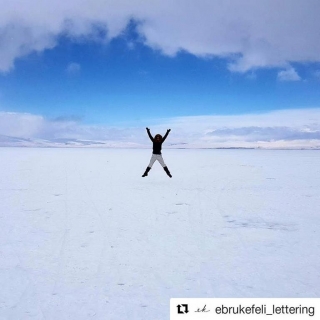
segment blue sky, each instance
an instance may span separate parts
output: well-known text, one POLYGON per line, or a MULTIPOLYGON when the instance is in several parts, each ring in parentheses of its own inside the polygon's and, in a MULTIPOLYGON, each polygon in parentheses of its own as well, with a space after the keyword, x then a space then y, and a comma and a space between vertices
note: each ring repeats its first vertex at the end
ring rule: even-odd
MULTIPOLYGON (((42 126, 60 123, 76 128, 69 138, 80 137, 74 132, 89 132, 87 139, 108 140, 108 134, 91 134, 93 129, 110 134, 109 129, 128 130, 122 137, 115 135, 117 139, 138 141, 132 130, 154 125, 163 130, 168 125, 183 118, 187 122, 179 128, 182 133, 189 125, 188 119, 193 122, 194 117, 223 117, 262 115, 277 114, 277 110, 286 110, 289 118, 302 110, 308 120, 307 112, 312 112, 313 120, 299 126, 317 131, 314 114, 320 107, 320 41, 318 33, 320 26, 315 12, 320 6, 316 1, 285 0, 280 5, 271 0, 263 0, 257 4, 249 0, 238 1, 214 2, 201 1, 185 6, 179 1, 155 1, 152 7, 141 1, 122 1, 118 3, 96 0, 87 5, 75 6, 74 0, 69 0, 64 3, 44 1, 41 6, 32 0, 27 7, 17 0, 9 4, 0 0, 3 10, 0 14, 0 48, 2 52, 0 59, 0 124, 8 123, 9 118, 17 123, 27 115, 29 119, 42 119, 41 131, 37 131, 33 122, 20 124, 20 128, 31 127, 22 132, 0 129, 0 135, 27 138, 44 138, 53 140, 61 137, 68 138, 68 134, 53 130, 51 137, 42 126)), ((202 138, 207 134, 205 130, 223 132, 216 122, 193 135, 202 138)), ((224 128, 234 129, 234 134, 238 136, 242 125, 231 121, 232 125, 224 124, 224 128)), ((260 124, 262 132, 276 132, 260 124)), ((248 127, 256 127, 253 121, 248 127)), ((314 146, 320 143, 314 140, 314 146)))
POLYGON ((114 124, 120 122, 140 123, 151 118, 220 114, 237 114, 290 108, 313 107, 318 105, 320 100, 320 79, 311 71, 320 69, 320 64, 298 64, 294 67, 303 79, 296 81, 282 81, 277 78, 280 68, 254 70, 244 73, 231 72, 227 67, 229 60, 217 57, 198 57, 186 52, 177 53, 174 57, 167 56, 139 42, 131 42, 136 38, 134 32, 129 31, 105 44, 88 41, 78 43, 71 39, 60 37, 57 41, 57 47, 40 53, 32 53, 17 60, 14 69, 9 73, 2 74, 0 79, 2 105, 15 112, 29 112, 43 115, 50 118, 65 117, 76 118, 88 123, 97 123, 114 124), (133 43, 132 48, 127 44, 133 43))

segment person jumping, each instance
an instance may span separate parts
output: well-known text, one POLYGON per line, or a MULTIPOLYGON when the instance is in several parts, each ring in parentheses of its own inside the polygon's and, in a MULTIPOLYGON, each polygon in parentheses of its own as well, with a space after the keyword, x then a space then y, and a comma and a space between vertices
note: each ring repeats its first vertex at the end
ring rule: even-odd
POLYGON ((149 128, 146 128, 148 135, 150 139, 153 143, 153 153, 149 164, 144 173, 141 177, 144 177, 148 176, 148 172, 150 171, 153 165, 156 160, 159 161, 159 162, 169 177, 172 178, 172 176, 169 170, 163 160, 161 152, 162 144, 164 142, 168 135, 171 130, 172 129, 168 129, 164 137, 163 138, 160 134, 156 134, 154 138, 152 136, 149 128))

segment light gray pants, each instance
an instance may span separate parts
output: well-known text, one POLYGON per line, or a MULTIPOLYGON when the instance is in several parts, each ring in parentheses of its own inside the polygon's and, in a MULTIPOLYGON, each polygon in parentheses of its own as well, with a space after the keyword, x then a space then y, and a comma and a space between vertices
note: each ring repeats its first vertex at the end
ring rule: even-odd
POLYGON ((148 167, 152 168, 153 165, 156 160, 160 162, 158 163, 160 163, 162 167, 166 167, 166 165, 163 159, 161 154, 152 154, 152 156, 149 164, 148 167))

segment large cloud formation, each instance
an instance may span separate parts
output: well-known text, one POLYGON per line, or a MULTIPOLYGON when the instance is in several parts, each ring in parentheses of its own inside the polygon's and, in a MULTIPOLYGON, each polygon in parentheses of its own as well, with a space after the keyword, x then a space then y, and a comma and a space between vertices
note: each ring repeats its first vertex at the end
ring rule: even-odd
MULTIPOLYGON (((301 110, 279 110, 260 114, 196 116, 165 119, 159 119, 151 125, 152 133, 165 133, 166 129, 171 128, 170 140, 166 142, 166 147, 203 148, 231 147, 294 148, 307 148, 320 149, 320 109, 305 109, 301 110)), ((61 117, 51 120, 38 115, 18 113, 0 112, 0 146, 100 146, 111 147, 148 147, 150 142, 143 127, 112 127, 82 124, 76 117, 61 117)))
POLYGON ((63 1, 53 0, 0 0, 0 72, 9 72, 14 66, 15 59, 33 52, 38 52, 55 47, 61 34, 76 38, 88 38, 100 41, 107 41, 121 34, 131 20, 138 21, 138 31, 145 44, 167 55, 173 55, 182 50, 201 57, 225 57, 229 59, 229 67, 230 71, 243 72, 260 67, 280 67, 291 71, 290 62, 320 62, 320 21, 319 17, 320 5, 319 0, 201 0, 195 1, 173 0, 154 0, 150 1, 136 0, 67 0, 63 1), (96 29, 106 29, 106 35, 102 36, 96 29))

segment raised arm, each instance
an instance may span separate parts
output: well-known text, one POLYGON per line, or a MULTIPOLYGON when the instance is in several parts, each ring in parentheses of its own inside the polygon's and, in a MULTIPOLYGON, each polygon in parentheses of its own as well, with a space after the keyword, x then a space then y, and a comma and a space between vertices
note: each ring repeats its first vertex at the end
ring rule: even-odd
POLYGON ((162 142, 164 142, 168 135, 171 130, 172 129, 168 129, 162 140, 162 142))
POLYGON ((148 135, 151 141, 154 142, 154 140, 150 132, 150 129, 148 128, 146 128, 148 135))

